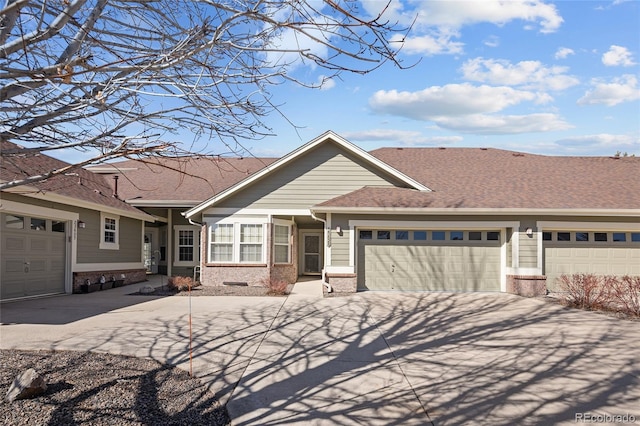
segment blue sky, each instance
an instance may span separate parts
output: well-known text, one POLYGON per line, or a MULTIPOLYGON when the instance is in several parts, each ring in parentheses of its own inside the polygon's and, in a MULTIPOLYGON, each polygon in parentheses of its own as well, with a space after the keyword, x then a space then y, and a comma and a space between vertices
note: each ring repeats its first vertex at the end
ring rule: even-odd
MULTIPOLYGON (((366 150, 386 146, 489 147, 552 155, 612 155, 619 151, 640 155, 640 1, 609 1, 436 1, 424 2, 403 0, 394 1, 386 16, 404 23, 418 14, 413 31, 405 41, 400 58, 406 64, 417 64, 410 69, 400 70, 389 64, 365 76, 344 74, 317 91, 286 84, 272 88, 273 100, 288 119, 301 128, 296 130, 278 115, 269 116, 266 121, 278 135, 246 144, 254 156, 281 156, 328 130, 332 130, 366 150)), ((296 77, 312 82, 321 78, 322 70, 301 65, 291 71, 296 77)), ((365 1, 364 6, 373 13, 382 1, 365 1)))

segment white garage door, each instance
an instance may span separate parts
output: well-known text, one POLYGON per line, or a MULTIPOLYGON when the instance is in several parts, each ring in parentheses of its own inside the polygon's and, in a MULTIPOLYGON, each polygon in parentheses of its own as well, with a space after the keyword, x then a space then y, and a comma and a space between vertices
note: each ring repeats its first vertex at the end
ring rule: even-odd
POLYGON ((1 214, 2 235, 1 283, 1 299, 6 300, 25 297, 61 293, 65 291, 66 222, 34 217, 8 214, 1 214))
POLYGON ((591 273, 599 275, 640 275, 640 233, 622 232, 589 232, 567 231, 543 232, 545 276, 547 276, 547 286, 551 291, 560 290, 557 280, 562 274, 591 273))
POLYGON ((404 230, 358 230, 358 290, 448 291, 500 291, 501 256, 499 231, 478 231, 404 230))

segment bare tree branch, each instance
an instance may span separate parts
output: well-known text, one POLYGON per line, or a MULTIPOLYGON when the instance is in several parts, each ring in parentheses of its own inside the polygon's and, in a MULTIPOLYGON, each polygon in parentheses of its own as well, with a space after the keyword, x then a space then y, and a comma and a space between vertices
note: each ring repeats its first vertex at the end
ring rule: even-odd
MULTIPOLYGON (((5 149, 0 152, 2 161, 32 153, 70 148, 93 153, 91 159, 71 164, 71 168, 100 163, 114 158, 163 156, 168 152, 178 152, 184 155, 216 155, 215 150, 244 150, 242 141, 257 140, 273 132, 265 124, 265 117, 272 113, 280 114, 269 93, 271 87, 290 81, 308 87, 317 87, 317 83, 300 80, 295 67, 311 64, 329 72, 329 79, 343 72, 368 73, 388 61, 400 66, 390 42, 394 33, 408 31, 383 20, 384 7, 377 16, 367 16, 358 1, 230 0, 7 0, 0 15, 0 141, 5 149), (211 141, 210 145, 194 146, 177 139, 184 131, 211 141)), ((0 178, 0 189, 45 179, 61 172, 26 177, 21 181, 0 178)))

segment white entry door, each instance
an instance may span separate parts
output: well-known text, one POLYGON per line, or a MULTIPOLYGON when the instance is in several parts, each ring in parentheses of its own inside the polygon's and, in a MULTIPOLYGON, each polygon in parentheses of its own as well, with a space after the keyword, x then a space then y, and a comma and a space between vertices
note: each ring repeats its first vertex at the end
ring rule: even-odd
POLYGON ((322 232, 305 233, 302 234, 302 263, 301 267, 304 275, 315 275, 321 273, 323 262, 322 244, 323 236, 322 232))

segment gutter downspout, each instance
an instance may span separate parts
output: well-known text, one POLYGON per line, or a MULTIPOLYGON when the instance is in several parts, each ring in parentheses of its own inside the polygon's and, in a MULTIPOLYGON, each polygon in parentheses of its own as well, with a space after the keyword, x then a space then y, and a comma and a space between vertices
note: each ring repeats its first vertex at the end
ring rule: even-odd
MULTIPOLYGON (((314 212, 310 210, 311 216, 314 220, 322 222, 324 225, 324 229, 326 232, 326 220, 318 217, 314 214, 314 212)), ((331 286, 326 280, 326 278, 324 272, 323 273, 323 286, 327 288, 327 292, 330 293, 333 291, 331 286)), ((326 256, 324 256, 324 260, 326 264, 326 256)), ((326 238, 325 241, 326 243, 326 238)), ((323 270, 324 271, 325 267, 323 270)))

